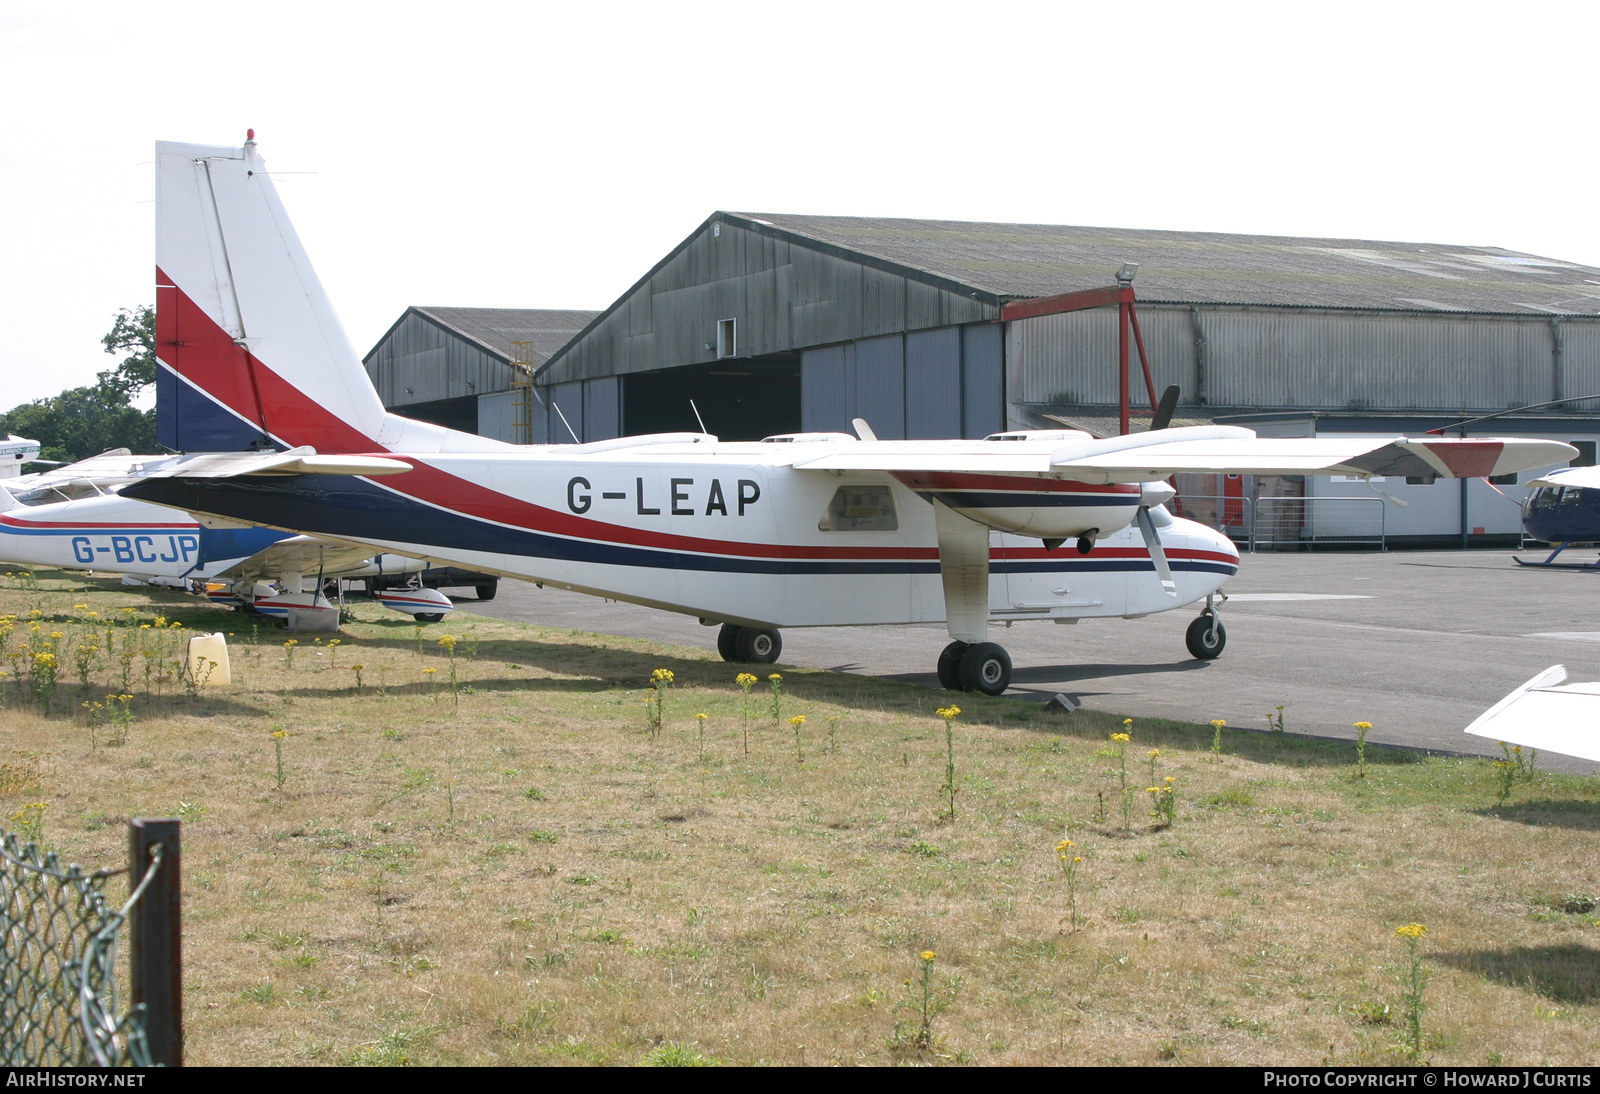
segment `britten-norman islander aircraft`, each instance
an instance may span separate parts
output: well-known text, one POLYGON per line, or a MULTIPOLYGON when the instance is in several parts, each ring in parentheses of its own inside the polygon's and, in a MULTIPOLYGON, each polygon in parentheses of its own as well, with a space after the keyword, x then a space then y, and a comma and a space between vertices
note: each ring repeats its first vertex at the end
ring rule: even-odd
POLYGON ((804 433, 731 444, 703 432, 640 436, 573 445, 517 446, 387 414, 344 334, 280 201, 251 134, 243 148, 158 143, 157 318, 158 393, 166 445, 200 452, 125 488, 124 494, 229 521, 260 524, 685 613, 722 626, 718 647, 727 660, 771 662, 781 651, 780 627, 945 621, 952 640, 937 662, 943 686, 999 694, 1009 686, 1011 659, 987 634, 990 621, 1138 616, 1205 602, 1187 635, 1191 653, 1214 658, 1225 642, 1217 595, 1240 561, 1226 536, 1163 509, 1173 492, 1162 480, 1178 472, 1478 477, 1565 462, 1576 450, 1559 442, 1473 439, 1263 439, 1237 427, 1195 427, 1101 439, 1079 431, 1011 432, 980 440, 880 441, 859 421, 856 434, 804 433))

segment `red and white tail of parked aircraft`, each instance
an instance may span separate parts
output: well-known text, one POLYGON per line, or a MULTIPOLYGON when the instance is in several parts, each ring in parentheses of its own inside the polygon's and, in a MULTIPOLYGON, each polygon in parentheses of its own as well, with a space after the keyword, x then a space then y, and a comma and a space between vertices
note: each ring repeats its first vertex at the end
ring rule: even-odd
POLYGON ((863 422, 855 435, 816 432, 731 444, 704 433, 640 436, 576 445, 516 446, 387 414, 337 320, 252 139, 241 148, 158 143, 157 313, 159 424, 168 447, 233 453, 200 456, 127 487, 124 493, 192 512, 280 528, 681 612, 723 625, 718 647, 730 661, 771 661, 779 655, 781 627, 945 621, 952 641, 938 662, 944 686, 999 694, 1010 683, 1010 658, 987 634, 990 622, 1139 616, 1203 602, 1206 608, 1188 631, 1191 653, 1215 657, 1225 641, 1216 595, 1240 563, 1236 547, 1219 532, 1168 514, 1166 478, 1178 472, 1482 477, 1565 462, 1575 450, 1557 442, 1525 440, 1261 439, 1241 427, 1198 427, 1102 439, 1077 431, 1003 433, 983 440, 877 440, 863 422))

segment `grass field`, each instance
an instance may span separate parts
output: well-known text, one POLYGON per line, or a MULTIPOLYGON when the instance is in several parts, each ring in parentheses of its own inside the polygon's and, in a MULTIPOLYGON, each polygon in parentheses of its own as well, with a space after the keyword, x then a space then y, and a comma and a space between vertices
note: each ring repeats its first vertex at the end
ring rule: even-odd
POLYGON ((765 667, 749 698, 747 753, 738 670, 699 651, 457 615, 421 631, 401 617, 362 605, 338 641, 298 639, 188 597, 48 571, 0 592, 0 610, 18 617, 4 641, 10 760, 0 781, 8 829, 41 816, 42 842, 89 866, 122 864, 127 816, 183 817, 187 1055, 192 1064, 842 1063, 1404 1063, 1406 947, 1395 928, 1423 923, 1423 1057, 1435 1063, 1592 1063, 1600 1040, 1600 952, 1593 896, 1600 891, 1600 787, 1590 778, 1537 772, 1517 777, 1503 803, 1491 764, 1370 746, 1361 778, 1353 746, 1227 728, 1217 755, 1208 720, 1126 726, 1115 718, 963 694, 951 737, 955 779, 947 785, 944 691, 783 666, 777 718, 765 667), (233 685, 189 691, 164 662, 192 630, 231 632, 233 685), (26 655, 53 632, 58 662, 48 715, 26 655), (648 732, 647 683, 657 668, 671 671, 659 736, 648 732), (1064 837, 1077 864, 1075 930, 1057 846, 1064 837), (1173 786, 1173 824, 1151 817, 1149 786, 1173 786))

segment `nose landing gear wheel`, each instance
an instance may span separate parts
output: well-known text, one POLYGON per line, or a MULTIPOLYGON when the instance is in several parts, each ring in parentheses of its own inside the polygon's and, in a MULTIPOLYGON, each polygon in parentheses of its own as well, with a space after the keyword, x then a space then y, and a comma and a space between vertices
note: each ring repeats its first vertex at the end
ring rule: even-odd
POLYGON ((1185 639, 1188 650, 1195 658, 1205 660, 1214 659, 1222 653, 1226 642, 1226 630, 1220 620, 1216 620, 1212 613, 1208 612, 1194 619, 1187 629, 1185 639))
POLYGON ((938 678, 942 689, 954 691, 963 690, 960 675, 960 663, 969 648, 969 644, 961 641, 952 641, 940 654, 937 665, 938 678))
POLYGON ((962 690, 979 692, 993 696, 1000 695, 1008 688, 1012 673, 1011 660, 1004 648, 994 643, 979 643, 971 646, 963 655, 960 662, 959 673, 962 690))

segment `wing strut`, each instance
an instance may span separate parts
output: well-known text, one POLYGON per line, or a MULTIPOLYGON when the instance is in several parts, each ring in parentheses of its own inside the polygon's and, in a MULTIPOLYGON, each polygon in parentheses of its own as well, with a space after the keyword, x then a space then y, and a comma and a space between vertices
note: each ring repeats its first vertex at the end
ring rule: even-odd
POLYGON ((989 560, 990 528, 956 512, 939 500, 934 500, 941 577, 943 586, 948 631, 952 639, 968 643, 986 642, 989 610, 989 560))

